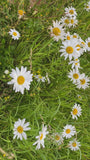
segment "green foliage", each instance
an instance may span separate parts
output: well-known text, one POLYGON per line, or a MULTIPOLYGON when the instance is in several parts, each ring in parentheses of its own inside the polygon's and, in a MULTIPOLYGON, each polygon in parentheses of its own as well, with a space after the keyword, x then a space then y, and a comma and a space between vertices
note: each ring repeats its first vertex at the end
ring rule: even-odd
MULTIPOLYGON (((12 152, 15 156, 15 160, 81 160, 90 160, 90 153, 89 155, 90 148, 90 121, 89 123, 90 115, 90 88, 86 89, 85 91, 81 89, 77 89, 75 85, 71 82, 67 75, 70 70, 71 66, 68 64, 68 60, 65 61, 63 57, 60 57, 59 48, 60 50, 61 41, 57 42, 53 41, 49 34, 48 27, 52 24, 52 20, 60 19, 64 14, 64 8, 71 5, 76 8, 78 16, 79 24, 76 28, 67 30, 72 34, 75 32, 79 34, 83 40, 90 37, 90 28, 89 19, 90 13, 84 10, 84 6, 85 0, 71 0, 55 0, 57 1, 52 0, 42 1, 41 5, 36 5, 30 9, 29 1, 24 0, 19 2, 17 0, 10 4, 9 1, 1 2, 0 20, 1 24, 0 29, 1 41, 0 52, 1 50, 0 61, 0 81, 1 85, 0 90, 1 94, 0 95, 0 147, 4 149, 6 152, 10 153, 12 152), (35 79, 31 85, 30 91, 25 91, 25 95, 21 95, 21 93, 15 93, 12 88, 12 86, 8 86, 7 82, 11 79, 9 76, 4 74, 4 72, 7 68, 11 73, 11 69, 16 67, 27 66, 28 70, 30 69, 30 51, 32 48, 32 72, 36 72, 39 70, 44 77, 47 71, 51 82, 50 84, 44 83, 37 83, 35 79), (80 151, 70 151, 67 146, 68 144, 68 140, 64 140, 64 143, 60 146, 55 146, 53 143, 50 135, 54 132, 62 132, 63 128, 66 124, 70 124, 75 125, 77 133, 77 137, 81 144, 80 151), (31 131, 27 131, 27 140, 21 141, 17 139, 13 140, 13 128, 14 122, 18 120, 18 118, 26 118, 26 122, 30 122, 31 131), (35 150, 35 146, 32 145, 36 140, 35 138, 38 134, 41 129, 42 123, 46 124, 48 128, 50 134, 45 141, 45 149, 35 150), (70 113, 74 103, 79 103, 82 108, 82 115, 77 121, 72 119, 70 113), (14 41, 8 33, 11 28, 18 30, 21 35, 20 39, 18 41, 14 41), (24 9, 26 13, 24 17, 20 20, 18 20, 18 9, 24 9), (77 94, 81 94, 82 100, 78 99, 77 94)), ((87 52, 80 57, 80 64, 83 69, 79 72, 84 73, 90 77, 90 54, 87 52)), ((7 159, 7 157, 4 158, 0 152, 1 159, 7 159)))

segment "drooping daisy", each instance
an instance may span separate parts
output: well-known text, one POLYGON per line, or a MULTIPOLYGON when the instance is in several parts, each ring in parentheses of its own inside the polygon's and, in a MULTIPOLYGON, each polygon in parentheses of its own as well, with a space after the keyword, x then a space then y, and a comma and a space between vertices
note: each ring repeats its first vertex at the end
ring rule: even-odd
POLYGON ((85 10, 89 12, 90 10, 90 0, 87 4, 83 4, 85 5, 85 10))
POLYGON ((55 41, 58 41, 59 39, 63 40, 64 38, 64 33, 65 35, 64 30, 62 27, 62 25, 60 25, 60 22, 56 20, 56 21, 57 22, 53 21, 53 28, 51 25, 49 28, 51 33, 51 37, 53 37, 55 41))
POLYGON ((74 17, 73 16, 70 20, 70 22, 68 26, 69 28, 72 27, 76 27, 77 23, 78 25, 78 20, 74 17))
POLYGON ((47 130, 47 126, 43 126, 45 125, 43 123, 42 129, 43 130, 39 132, 39 136, 36 136, 36 139, 39 139, 32 145, 36 145, 37 143, 36 149, 40 149, 40 148, 42 144, 43 149, 44 147, 45 149, 44 140, 46 137, 46 136, 49 132, 47 130))
POLYGON ((73 59, 78 59, 76 58, 80 57, 80 53, 79 50, 76 50, 80 47, 77 47, 78 43, 76 39, 72 39, 68 41, 68 40, 62 42, 63 46, 61 46, 60 52, 62 52, 61 56, 65 55, 63 56, 65 56, 65 60, 69 57, 70 62, 73 57, 75 58, 73 59))
POLYGON ((20 35, 20 33, 14 29, 10 29, 9 33, 12 37, 12 39, 17 40, 19 39, 20 35))
POLYGON ((61 133, 53 133, 53 135, 52 135, 54 143, 59 145, 63 143, 63 137, 61 133))
POLYGON ((65 8, 65 12, 66 16, 71 17, 76 17, 77 15, 75 8, 71 6, 72 7, 65 8))
POLYGON ((22 65, 21 70, 19 70, 16 66, 16 70, 14 69, 12 69, 12 71, 10 75, 12 78, 13 79, 9 82, 7 83, 9 84, 13 84, 14 85, 13 90, 15 90, 15 92, 22 92, 20 93, 24 94, 24 89, 26 88, 28 91, 30 89, 30 85, 33 80, 32 79, 33 73, 32 75, 30 71, 27 71, 27 67, 24 68, 22 65))
POLYGON ((24 16, 25 12, 26 11, 20 10, 18 10, 19 19, 20 19, 24 16))
POLYGON ((81 147, 80 142, 76 141, 76 139, 72 140, 74 141, 70 141, 68 145, 71 150, 74 151, 79 150, 80 145, 81 147))
POLYGON ((85 76, 84 72, 83 75, 82 73, 78 82, 77 80, 77 88, 78 88, 81 89, 79 88, 85 89, 89 87, 90 78, 89 78, 86 76, 85 76))
POLYGON ((38 75, 33 76, 36 78, 39 83, 40 81, 45 82, 46 78, 42 76, 40 74, 38 75))
POLYGON ((76 130, 74 126, 70 125, 66 125, 63 130, 62 136, 66 138, 66 139, 69 138, 70 138, 76 134, 76 130))
POLYGON ((79 118, 81 114, 81 110, 82 110, 80 105, 75 103, 75 104, 72 109, 71 114, 73 119, 78 119, 78 116, 79 118))
POLYGON ((90 51, 90 38, 89 36, 86 40, 87 47, 87 51, 90 51))
POLYGON ((73 81, 74 84, 79 81, 79 80, 81 76, 79 72, 79 70, 77 70, 73 69, 72 71, 71 69, 68 75, 69 79, 70 77, 72 82, 73 81))
POLYGON ((75 60, 69 62, 69 64, 72 64, 72 70, 74 67, 76 71, 77 70, 82 67, 80 67, 79 59, 75 59, 75 60))
POLYGON ((14 130, 14 135, 13 139, 15 139, 17 137, 18 140, 20 137, 20 140, 24 139, 22 138, 27 139, 27 136, 25 132, 23 131, 27 131, 31 129, 31 128, 27 126, 29 126, 29 122, 25 123, 25 119, 21 120, 22 119, 17 119, 19 120, 15 122, 13 132, 14 130))
POLYGON ((67 26, 68 27, 70 22, 70 18, 66 17, 62 17, 60 20, 60 24, 65 27, 67 26))

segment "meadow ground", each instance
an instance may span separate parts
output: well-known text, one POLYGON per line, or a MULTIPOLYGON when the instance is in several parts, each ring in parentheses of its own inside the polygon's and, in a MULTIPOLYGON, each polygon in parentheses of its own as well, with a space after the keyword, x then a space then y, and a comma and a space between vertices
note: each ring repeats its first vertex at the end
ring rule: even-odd
MULTIPOLYGON (((0 49, 0 98, 0 159, 3 160, 7 159, 24 160, 90 160, 90 88, 82 89, 78 89, 67 76, 71 69, 71 65, 68 64, 69 60, 64 58, 64 56, 60 57, 60 46, 62 45, 61 40, 57 42, 53 40, 50 35, 48 28, 50 26, 52 26, 52 20, 60 20, 63 15, 64 17, 64 11, 65 7, 73 6, 76 10, 77 14, 78 24, 76 27, 66 28, 71 34, 76 33, 85 41, 90 35, 90 12, 87 12, 84 8, 84 4, 88 1, 84 0, 43 0, 37 5, 30 7, 30 0, 21 0, 7 1, 5 0, 0 2, 0 33, 1 37, 0 44, 1 44, 0 49), (12 86, 7 84, 10 80, 10 75, 3 72, 7 69, 9 72, 17 67, 21 69, 21 66, 27 67, 34 75, 38 73, 45 77, 47 72, 50 80, 50 84, 48 81, 42 82, 38 82, 33 76, 33 81, 30 86, 30 91, 25 90, 23 95, 19 92, 15 93, 12 86), (63 132, 63 128, 68 124, 75 126, 77 133, 74 138, 77 138, 81 145, 79 150, 75 151, 71 151, 68 147, 68 142, 73 139, 73 137, 70 139, 64 139, 63 143, 59 145, 55 144, 51 134, 56 133, 63 132), (31 130, 27 131, 27 140, 13 139, 13 133, 14 123, 19 119, 17 118, 24 119, 30 123, 31 130), (47 125, 47 129, 49 132, 45 140, 45 148, 41 148, 38 150, 34 149, 37 147, 32 145, 36 141, 36 137, 42 129, 42 124, 47 125), (76 102, 80 105, 82 109, 82 113, 78 120, 72 119, 71 112, 72 108, 76 102), (8 32, 14 27, 20 34, 19 40, 13 40, 8 32), (22 8, 25 12, 23 19, 18 19, 18 10, 22 8), (80 99, 77 95, 81 95, 80 99)), ((90 55, 88 51, 79 57, 81 68, 79 73, 84 73, 90 78, 90 55)))

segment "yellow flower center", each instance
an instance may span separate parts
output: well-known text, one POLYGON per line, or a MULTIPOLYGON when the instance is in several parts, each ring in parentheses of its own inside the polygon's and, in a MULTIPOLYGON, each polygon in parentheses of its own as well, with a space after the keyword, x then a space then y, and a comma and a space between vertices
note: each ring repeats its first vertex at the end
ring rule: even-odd
POLYGON ((18 84, 21 85, 25 82, 25 78, 23 76, 19 76, 17 79, 18 84))
POLYGON ((72 20, 71 18, 71 24, 75 23, 74 22, 73 18, 72 20))
POLYGON ((72 131, 70 129, 66 129, 66 133, 68 134, 72 131))
POLYGON ((53 28, 53 34, 56 34, 54 35, 59 36, 61 32, 61 31, 58 27, 54 27, 56 28, 53 28))
POLYGON ((67 40, 70 40, 70 36, 67 36, 67 40))
POLYGON ((88 42, 88 47, 90 47, 90 42, 88 42))
POLYGON ((84 45, 85 45, 85 42, 80 42, 84 45))
POLYGON ((73 142, 72 145, 74 147, 76 147, 77 146, 76 142, 73 142))
POLYGON ((86 81, 84 80, 86 79, 80 79, 81 85, 84 85, 86 81))
POLYGON ((89 8, 88 4, 86 7, 87 8, 89 8))
POLYGON ((78 63, 75 63, 75 65, 78 65, 78 63))
POLYGON ((22 126, 18 126, 17 129, 17 130, 19 133, 23 133, 23 127, 22 126))
POLYGON ((79 77, 79 76, 76 72, 74 75, 73 73, 73 78, 76 79, 80 78, 79 77))
POLYGON ((69 24, 69 20, 67 18, 66 20, 65 18, 64 23, 69 24))
POLYGON ((79 51, 81 47, 79 44, 75 46, 79 48, 77 50, 79 51))
POLYGON ((77 36, 75 35, 73 35, 73 38, 77 38, 77 36))
POLYGON ((40 75, 39 74, 39 78, 42 79, 42 76, 40 75))
POLYGON ((75 107, 72 112, 74 116, 75 115, 79 112, 78 111, 75 107))
POLYGON ((41 141, 43 138, 43 133, 41 133, 40 138, 41 141))
POLYGON ((70 46, 69 45, 66 49, 66 51, 68 54, 72 54, 73 52, 73 48, 70 46))
POLYGON ((74 11, 72 10, 69 11, 70 14, 74 14, 74 11))
POLYGON ((12 35, 17 36, 17 33, 15 32, 12 33, 14 34, 12 35))
POLYGON ((24 13, 24 11, 22 10, 18 10, 18 14, 22 16, 24 13))
POLYGON ((58 135, 56 135, 55 138, 57 141, 60 140, 60 136, 58 135))
POLYGON ((78 61, 78 59, 75 59, 75 61, 78 61))

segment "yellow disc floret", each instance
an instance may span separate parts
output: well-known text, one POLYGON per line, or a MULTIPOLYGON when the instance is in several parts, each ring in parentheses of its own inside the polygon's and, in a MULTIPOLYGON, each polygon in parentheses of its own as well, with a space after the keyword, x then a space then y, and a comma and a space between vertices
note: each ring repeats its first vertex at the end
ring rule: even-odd
POLYGON ((56 28, 53 28, 53 34, 56 34, 54 35, 59 36, 61 32, 61 31, 58 27, 54 27, 56 28))
POLYGON ((19 76, 17 79, 18 84, 21 85, 25 82, 25 78, 23 76, 19 76))
POLYGON ((73 52, 73 47, 69 46, 66 48, 66 52, 69 54, 72 54, 73 52))

